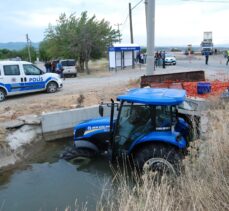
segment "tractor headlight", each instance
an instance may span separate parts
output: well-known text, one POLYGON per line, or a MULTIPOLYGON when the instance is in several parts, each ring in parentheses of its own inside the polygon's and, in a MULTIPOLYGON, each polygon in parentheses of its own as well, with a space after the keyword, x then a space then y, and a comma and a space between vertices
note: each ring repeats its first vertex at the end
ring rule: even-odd
POLYGON ((81 129, 76 129, 74 132, 74 136, 76 137, 80 137, 84 135, 85 129, 86 128, 79 128, 81 129))
POLYGON ((178 142, 182 140, 182 135, 180 134, 176 136, 176 141, 178 141, 178 142))

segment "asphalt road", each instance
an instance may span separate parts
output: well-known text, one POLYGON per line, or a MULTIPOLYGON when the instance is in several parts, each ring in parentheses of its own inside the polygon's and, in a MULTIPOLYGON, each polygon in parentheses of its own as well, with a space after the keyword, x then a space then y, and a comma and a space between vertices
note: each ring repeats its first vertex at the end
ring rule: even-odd
MULTIPOLYGON (((229 66, 226 66, 226 59, 221 55, 217 56, 211 56, 209 59, 208 65, 205 65, 205 59, 202 55, 191 59, 185 57, 177 58, 177 65, 169 65, 164 69, 158 66, 155 71, 156 74, 163 73, 167 73, 184 71, 199 70, 204 70, 207 78, 211 80, 229 80, 229 66)), ((132 80, 137 79, 142 75, 146 74, 146 66, 142 65, 141 67, 138 66, 134 69, 118 70, 117 72, 113 71, 106 76, 100 77, 90 77, 82 78, 82 77, 67 79, 64 82, 64 89, 63 93, 68 93, 73 91, 74 92, 78 90, 83 90, 89 88, 106 87, 110 85, 121 85, 127 83, 132 80)))
MULTIPOLYGON (((77 93, 81 93, 85 90, 89 90, 102 89, 103 87, 107 88, 115 86, 121 86, 126 84, 133 80, 137 79, 146 73, 145 69, 146 67, 145 65, 138 66, 134 69, 129 68, 124 70, 112 71, 108 72, 102 76, 94 75, 84 76, 80 76, 76 78, 67 78, 63 82, 63 90, 53 94, 57 96, 62 96, 68 94, 77 93)), ((167 73, 184 71, 199 70, 204 70, 208 79, 215 80, 217 79, 222 80, 229 80, 229 66, 226 66, 226 59, 222 55, 216 56, 210 56, 208 65, 205 65, 205 58, 202 56, 198 56, 190 58, 185 56, 181 56, 177 55, 177 65, 166 66, 166 68, 157 67, 155 71, 156 74, 163 73, 167 73)), ((23 95, 14 97, 10 97, 5 103, 12 101, 18 102, 19 99, 27 99, 25 100, 33 99, 38 97, 38 95, 30 94, 28 95, 23 95)), ((44 93, 39 93, 39 98, 47 98, 50 96, 44 93)))

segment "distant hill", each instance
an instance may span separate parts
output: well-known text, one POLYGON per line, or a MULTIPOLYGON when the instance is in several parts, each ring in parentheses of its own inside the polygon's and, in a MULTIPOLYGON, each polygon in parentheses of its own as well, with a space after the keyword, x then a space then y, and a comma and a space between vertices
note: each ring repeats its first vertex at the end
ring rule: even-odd
POLYGON ((222 48, 229 48, 229 44, 216 44, 215 47, 222 48))
MULTIPOLYGON (((27 47, 27 43, 25 42, 10 42, 6 43, 0 43, 0 49, 18 50, 20 50, 24 48, 25 47, 27 47)), ((155 50, 166 50, 173 48, 177 48, 181 50, 184 50, 188 47, 186 46, 157 46, 156 45, 155 50)), ((220 48, 225 49, 229 48, 229 44, 217 44, 213 46, 216 48, 220 48)), ((32 43, 32 46, 37 49, 39 48, 39 42, 34 42, 36 43, 32 43)), ((192 46, 194 50, 200 49, 200 46, 196 45, 194 45, 192 46)), ((142 48, 146 48, 146 46, 141 46, 142 48)))
MULTIPOLYGON (((10 42, 6 43, 0 43, 0 49, 4 49, 15 50, 20 50, 26 47, 27 45, 27 43, 25 42, 10 42)), ((33 47, 38 49, 39 47, 39 42, 37 43, 32 43, 32 45, 33 47)))

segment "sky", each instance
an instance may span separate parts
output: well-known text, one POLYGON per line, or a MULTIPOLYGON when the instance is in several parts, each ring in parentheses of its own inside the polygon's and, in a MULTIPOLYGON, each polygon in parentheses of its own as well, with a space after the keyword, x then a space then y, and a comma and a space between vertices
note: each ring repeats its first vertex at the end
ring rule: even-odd
MULTIPOLYGON (((68 16, 73 13, 78 17, 83 11, 87 11, 89 16, 95 15, 98 20, 104 19, 110 22, 111 26, 116 29, 118 28, 117 24, 122 24, 119 26, 122 36, 122 43, 130 43, 130 34, 128 12, 129 3, 131 3, 132 8, 140 2, 140 0, 51 0, 0 0, 0 42, 25 42, 27 32, 32 42, 39 42, 43 40, 45 31, 49 24, 55 25, 60 15, 64 13, 68 16)), ((155 0, 155 46, 186 46, 190 44, 199 46, 203 38, 203 31, 213 31, 213 44, 229 44, 229 29, 228 25, 229 15, 229 0, 155 0)), ((141 45, 146 45, 146 33, 145 10, 144 0, 132 10, 133 21, 134 43, 141 45)))

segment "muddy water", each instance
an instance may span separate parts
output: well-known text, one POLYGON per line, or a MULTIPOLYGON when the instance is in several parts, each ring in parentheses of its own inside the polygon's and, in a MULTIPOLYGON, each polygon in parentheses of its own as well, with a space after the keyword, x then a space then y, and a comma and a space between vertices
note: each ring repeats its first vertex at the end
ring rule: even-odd
POLYGON ((15 211, 29 211, 38 210, 46 211, 55 210, 64 210, 68 205, 73 210, 76 208, 80 208, 87 203, 88 210, 95 210, 96 204, 100 197, 104 184, 110 180, 112 176, 108 161, 102 158, 99 158, 93 161, 74 163, 67 162, 58 158, 61 151, 71 142, 69 141, 64 143, 60 142, 44 143, 36 153, 29 159, 15 168, 7 171, 0 172, 0 210, 15 211))

